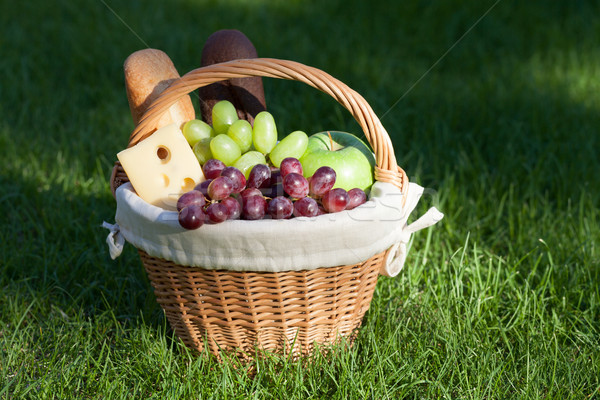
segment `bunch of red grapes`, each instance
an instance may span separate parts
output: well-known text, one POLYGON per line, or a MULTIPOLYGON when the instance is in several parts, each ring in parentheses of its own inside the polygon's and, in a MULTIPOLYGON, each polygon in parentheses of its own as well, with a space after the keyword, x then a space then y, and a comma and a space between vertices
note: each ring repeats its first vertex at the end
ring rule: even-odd
POLYGON ((216 159, 210 159, 202 166, 206 180, 198 185, 191 191, 184 193, 178 200, 177 206, 179 223, 185 229, 197 229, 205 223, 220 223, 230 219, 258 220, 263 218, 284 219, 303 216, 309 217, 352 209, 366 202, 366 194, 361 188, 355 188, 348 191, 341 188, 334 188, 337 173, 331 168, 326 166, 320 167, 308 180, 303 176, 302 166, 298 159, 290 157, 282 161, 279 169, 274 169, 265 164, 257 164, 251 170, 247 179, 239 169, 229 166, 216 159))

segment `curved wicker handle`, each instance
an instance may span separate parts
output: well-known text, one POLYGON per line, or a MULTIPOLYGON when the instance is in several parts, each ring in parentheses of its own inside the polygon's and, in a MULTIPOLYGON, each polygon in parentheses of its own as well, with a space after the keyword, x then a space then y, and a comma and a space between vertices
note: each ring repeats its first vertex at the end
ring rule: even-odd
MULTIPOLYGON (((362 96, 337 79, 318 69, 293 61, 264 58, 235 60, 196 69, 189 72, 166 88, 147 110, 130 137, 129 146, 132 146, 149 136, 160 118, 172 105, 182 97, 194 90, 212 83, 233 78, 239 78, 256 76, 276 78, 300 81, 330 95, 350 112, 361 127, 375 154, 376 164, 374 173, 376 180, 391 183, 398 187, 404 194, 408 186, 408 179, 405 172, 397 165, 391 141, 386 131, 370 106, 362 96)), ((116 175, 113 171, 113 180, 116 175)))

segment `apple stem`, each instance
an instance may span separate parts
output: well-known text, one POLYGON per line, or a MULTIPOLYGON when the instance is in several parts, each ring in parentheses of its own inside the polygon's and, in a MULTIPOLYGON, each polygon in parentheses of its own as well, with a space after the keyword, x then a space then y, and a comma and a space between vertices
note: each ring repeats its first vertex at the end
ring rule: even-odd
POLYGON ((333 141, 330 131, 327 131, 328 137, 329 135, 330 143, 330 150, 332 151, 334 150, 333 141))

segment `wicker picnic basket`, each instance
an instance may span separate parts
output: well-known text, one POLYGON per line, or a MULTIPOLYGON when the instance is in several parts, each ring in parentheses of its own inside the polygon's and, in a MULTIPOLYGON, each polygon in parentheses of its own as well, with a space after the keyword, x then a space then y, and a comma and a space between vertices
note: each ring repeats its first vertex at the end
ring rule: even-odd
MULTIPOLYGON (((189 347, 201 351, 207 346, 216 356, 222 351, 233 351, 251 358, 256 349, 296 355, 309 355, 316 347, 335 343, 341 338, 352 339, 370 305, 382 264, 389 250, 378 253, 360 263, 351 265, 338 265, 310 270, 273 272, 235 271, 225 269, 208 269, 196 266, 178 265, 171 261, 151 256, 139 249, 141 259, 153 286, 157 300, 161 305, 174 332, 189 347)), ((404 194, 408 188, 408 180, 404 171, 397 165, 390 138, 368 103, 354 90, 321 70, 291 61, 261 58, 256 58, 216 64, 193 70, 171 84, 150 107, 130 137, 129 147, 151 135, 150 127, 154 126, 165 111, 183 96, 198 88, 222 80, 255 76, 299 81, 328 94, 348 110, 361 127, 374 152, 376 161, 375 180, 392 183, 404 194)), ((121 166, 116 162, 111 179, 112 191, 128 180, 121 166)))

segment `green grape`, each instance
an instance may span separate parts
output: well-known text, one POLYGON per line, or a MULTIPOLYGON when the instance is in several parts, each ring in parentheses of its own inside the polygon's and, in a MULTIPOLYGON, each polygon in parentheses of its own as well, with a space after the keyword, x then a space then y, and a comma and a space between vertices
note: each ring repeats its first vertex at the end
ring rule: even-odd
POLYGON ((268 111, 262 111, 256 115, 253 128, 253 143, 256 150, 266 155, 272 151, 277 142, 277 128, 273 117, 268 111))
POLYGON ((239 119, 235 108, 232 103, 226 100, 218 101, 213 107, 212 112, 212 123, 214 131, 217 135, 222 134, 226 134, 230 125, 239 119))
POLYGON ((255 165, 260 164, 266 164, 266 160, 264 155, 258 151, 249 151, 241 156, 234 162, 232 166, 235 167, 245 174, 246 179, 248 179, 250 172, 255 165))
POLYGON ((281 140, 270 153, 269 157, 274 166, 279 167, 282 160, 288 157, 292 157, 298 159, 303 155, 307 148, 308 142, 308 137, 306 133, 302 131, 294 131, 281 140))
POLYGON ((213 139, 209 137, 200 140, 193 146, 193 151, 200 164, 204 165, 208 160, 213 158, 212 153, 210 149, 210 143, 213 139))
POLYGON ((213 157, 223 162, 225 165, 230 166, 241 156, 241 151, 238 145, 230 137, 225 134, 220 134, 211 139, 210 145, 210 149, 213 157))
POLYGON ((192 119, 184 124, 182 132, 187 141, 190 145, 192 147, 202 139, 209 138, 214 136, 214 131, 212 127, 208 124, 203 121, 196 119, 192 119))
POLYGON ((234 122, 229 128, 226 134, 233 139, 237 143, 241 150, 242 154, 247 152, 251 149, 252 145, 252 127, 250 123, 245 120, 241 119, 234 122))

